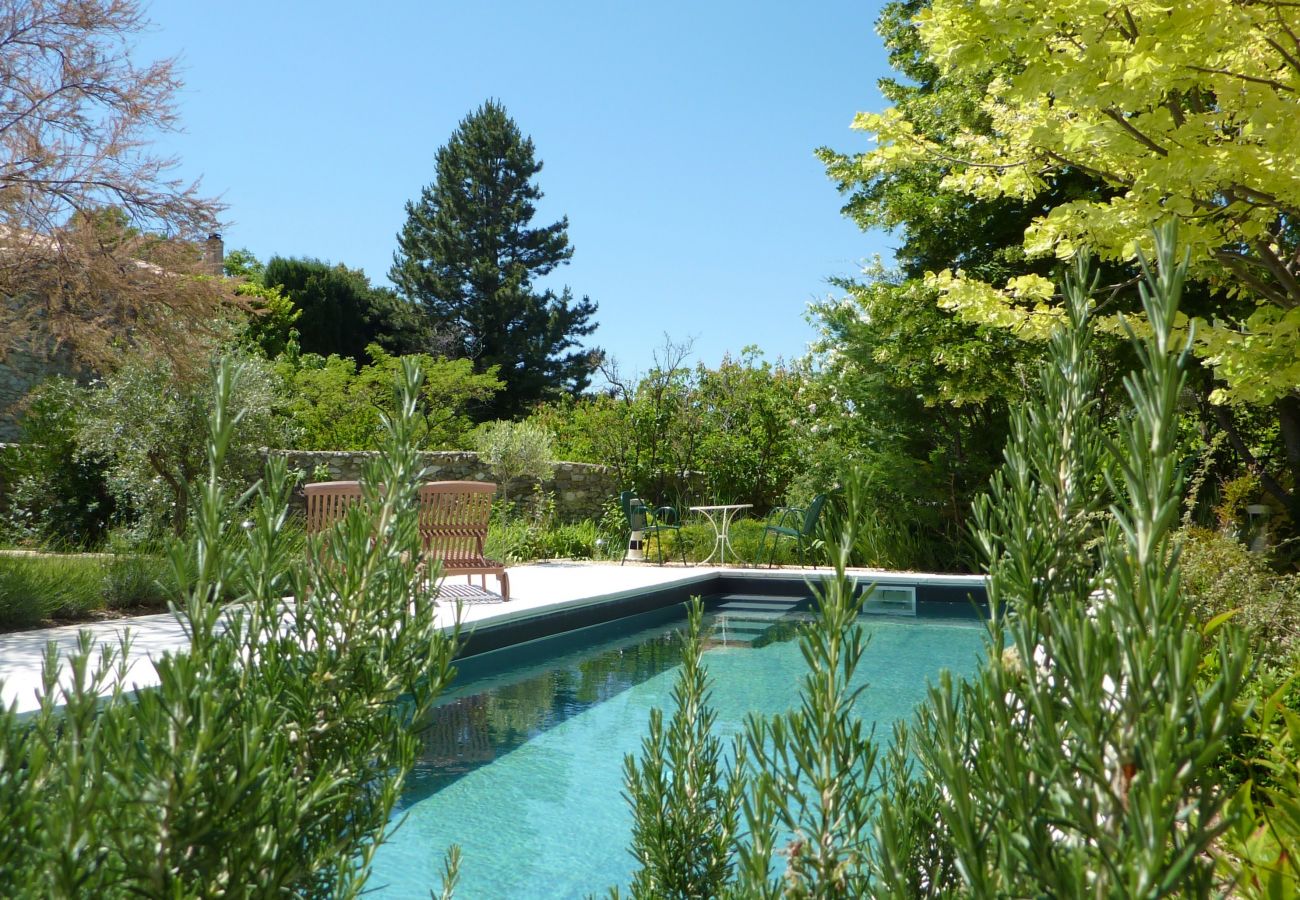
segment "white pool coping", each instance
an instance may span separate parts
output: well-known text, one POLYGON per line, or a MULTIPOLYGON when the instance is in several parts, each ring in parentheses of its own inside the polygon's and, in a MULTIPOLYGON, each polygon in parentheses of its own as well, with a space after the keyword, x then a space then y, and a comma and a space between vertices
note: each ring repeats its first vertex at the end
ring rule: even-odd
MULTIPOLYGON (((549 562, 509 567, 511 599, 505 603, 493 591, 496 579, 488 575, 488 592, 467 586, 459 577, 446 581, 438 610, 438 624, 449 628, 455 620, 458 599, 463 633, 483 624, 504 624, 620 599, 654 588, 700 584, 702 588, 722 573, 761 578, 819 577, 828 573, 828 569, 749 569, 616 564, 581 562, 549 562)), ((190 644, 180 620, 171 612, 93 623, 0 634, 0 701, 6 708, 12 705, 21 713, 38 709, 46 647, 53 642, 62 660, 78 648, 81 632, 88 632, 93 646, 117 646, 129 632, 132 644, 124 681, 130 690, 157 686, 158 677, 152 661, 166 652, 182 651, 190 644)), ((853 574, 865 583, 948 586, 976 588, 985 585, 983 576, 853 570, 853 574)), ((60 667, 61 676, 66 673, 66 660, 60 667)))

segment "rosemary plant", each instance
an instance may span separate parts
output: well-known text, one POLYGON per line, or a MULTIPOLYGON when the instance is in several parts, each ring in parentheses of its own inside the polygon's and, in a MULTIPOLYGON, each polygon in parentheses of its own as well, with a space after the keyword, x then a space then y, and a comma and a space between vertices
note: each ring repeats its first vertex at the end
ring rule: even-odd
POLYGON ((640 760, 630 754, 625 761, 626 796, 635 814, 631 850, 640 865, 630 888, 633 898, 700 898, 720 896, 733 873, 743 780, 736 771, 743 766, 743 747, 729 767, 725 761, 722 743, 712 732, 716 714, 709 702, 709 680, 702 661, 705 638, 699 597, 690 605, 688 628, 683 637, 682 670, 673 691, 674 713, 666 728, 661 710, 652 710, 640 760))
POLYGON ((1215 886, 1210 849, 1229 822, 1214 765, 1241 720, 1235 706, 1248 665, 1242 633, 1218 628, 1208 660, 1203 658, 1203 635, 1179 591, 1178 548, 1174 542, 1182 486, 1174 448, 1184 352, 1174 346, 1175 321, 1188 259, 1176 259, 1174 231, 1168 227, 1157 234, 1157 264, 1143 263, 1141 294, 1150 327, 1133 340, 1140 367, 1124 381, 1132 406, 1113 440, 1106 440, 1092 410, 1094 371, 1089 352, 1087 270, 1082 263, 1066 285, 1070 323, 1053 341, 1052 366, 1043 374, 1041 400, 1016 418, 1004 468, 977 509, 977 537, 987 562, 992 613, 987 662, 973 679, 957 684, 945 676, 904 738, 918 766, 895 765, 874 830, 873 891, 876 895, 1122 897, 1207 896, 1215 886), (1106 473, 1111 501, 1107 517, 1098 520, 1099 499, 1086 490, 1097 470, 1106 473), (938 847, 945 858, 939 866, 917 849, 938 847))
POLYGON ((128 694, 128 645, 96 651, 86 635, 61 676, 53 649, 47 659, 40 709, 28 719, 0 710, 0 894, 10 897, 358 896, 375 850, 384 837, 403 777, 415 758, 412 730, 450 677, 455 636, 436 627, 432 599, 417 572, 419 542, 413 493, 419 472, 411 439, 419 375, 410 365, 401 374, 399 414, 389 422, 385 450, 366 475, 367 501, 305 558, 284 528, 290 482, 283 464, 272 463, 265 483, 241 499, 226 496, 218 476, 238 415, 229 402, 239 371, 222 364, 209 438, 209 474, 191 525, 192 540, 172 560, 182 592, 173 605, 191 640, 189 650, 156 659, 159 687, 128 694), (215 600, 233 592, 239 599, 224 608, 215 600), (227 539, 241 529, 243 542, 227 539))
MULTIPOLYGON (((1182 486, 1175 446, 1185 350, 1175 346, 1176 318, 1188 258, 1177 259, 1172 225, 1156 234, 1156 264, 1142 260, 1146 327, 1129 330, 1140 366, 1125 382, 1131 408, 1106 432, 1096 413, 1097 370, 1091 353, 1089 268, 1081 260, 1065 283, 1069 318, 1052 342, 1051 364, 1042 373, 1038 400, 1016 414, 1004 466, 976 507, 976 541, 987 563, 991 614, 985 661, 972 679, 958 681, 943 673, 910 725, 895 727, 892 746, 881 754, 852 711, 861 689, 850 685, 865 646, 856 619, 860 603, 846 566, 855 518, 852 500, 832 573, 818 592, 818 618, 800 637, 807 666, 798 707, 783 716, 749 721, 745 743, 749 753, 735 876, 710 897, 1118 897, 1208 896, 1225 886, 1213 868, 1219 837, 1243 815, 1227 802, 1217 769, 1227 742, 1241 726, 1247 654, 1243 633, 1216 620, 1202 633, 1180 591, 1176 530, 1182 486)), ((696 732, 683 744, 673 731, 656 754, 677 760, 708 741, 696 732)), ((638 810, 638 828, 654 827, 652 806, 638 810)), ((671 870, 678 861, 664 857, 656 865, 671 870)))

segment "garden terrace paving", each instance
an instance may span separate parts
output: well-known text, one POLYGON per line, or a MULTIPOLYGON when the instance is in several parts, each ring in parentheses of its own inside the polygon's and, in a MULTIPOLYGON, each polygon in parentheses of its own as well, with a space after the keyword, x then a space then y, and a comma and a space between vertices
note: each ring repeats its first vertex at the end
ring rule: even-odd
MULTIPOLYGON (((763 580, 819 577, 830 570, 743 570, 709 567, 620 566, 600 563, 551 562, 509 567, 512 600, 503 603, 498 595, 467 584, 463 578, 447 579, 440 594, 438 613, 440 625, 451 626, 458 602, 462 611, 462 636, 467 638, 472 653, 537 636, 592 623, 580 620, 585 611, 617 603, 630 607, 617 615, 631 614, 640 597, 662 606, 676 592, 682 600, 693 593, 712 593, 721 575, 763 580)), ((14 703, 20 713, 37 709, 42 665, 48 642, 57 645, 61 659, 77 649, 79 633, 90 632, 94 646, 117 646, 124 634, 131 633, 131 651, 125 679, 129 688, 147 688, 159 683, 151 659, 165 652, 183 650, 189 643, 179 619, 171 612, 100 622, 0 634, 0 701, 7 707, 14 703)), ((924 584, 953 593, 968 591, 983 593, 984 578, 975 576, 892 573, 865 569, 852 571, 864 583, 924 584)), ((64 662, 61 675, 68 671, 64 662)))

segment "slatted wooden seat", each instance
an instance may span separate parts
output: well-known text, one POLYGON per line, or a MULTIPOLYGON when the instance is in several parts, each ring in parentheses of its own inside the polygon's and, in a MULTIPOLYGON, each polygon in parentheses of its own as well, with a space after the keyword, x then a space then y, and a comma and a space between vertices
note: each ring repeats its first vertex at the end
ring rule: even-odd
POLYGON ((479 575, 486 591, 486 575, 496 575, 500 584, 500 593, 503 600, 509 600, 509 583, 505 567, 502 563, 486 558, 484 553, 493 496, 497 485, 471 481, 426 482, 418 487, 419 525, 426 565, 441 561, 443 575, 467 575, 479 575))
POLYGON ((360 483, 356 481, 314 482, 304 486, 307 505, 307 518, 306 529, 309 534, 316 534, 327 530, 344 517, 350 507, 361 502, 363 498, 360 483))

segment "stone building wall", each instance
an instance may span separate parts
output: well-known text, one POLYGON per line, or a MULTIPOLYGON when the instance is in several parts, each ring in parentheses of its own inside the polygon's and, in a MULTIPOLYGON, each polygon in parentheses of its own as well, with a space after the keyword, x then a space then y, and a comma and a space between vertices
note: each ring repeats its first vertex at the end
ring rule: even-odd
POLYGON ((28 343, 5 348, 0 360, 0 441, 15 441, 22 435, 18 422, 21 403, 30 390, 53 376, 75 377, 78 373, 67 349, 51 352, 32 349, 28 343))
MULTIPOLYGON (((553 476, 542 483, 542 490, 554 493, 557 513, 562 521, 568 522, 600 517, 605 503, 617 497, 620 487, 612 470, 600 465, 571 462, 557 462, 553 476)), ((305 472, 304 482, 344 480, 359 480, 366 461, 374 453, 363 451, 320 451, 268 450, 267 454, 285 458, 289 468, 305 472)), ((444 451, 420 453, 421 461, 429 468, 429 480, 466 480, 490 482, 495 480, 490 467, 483 463, 474 452, 444 451)), ((510 485, 510 495, 515 498, 533 491, 534 482, 520 479, 510 485)), ((299 489, 294 499, 299 505, 305 502, 299 489)))

